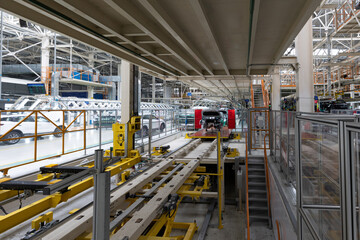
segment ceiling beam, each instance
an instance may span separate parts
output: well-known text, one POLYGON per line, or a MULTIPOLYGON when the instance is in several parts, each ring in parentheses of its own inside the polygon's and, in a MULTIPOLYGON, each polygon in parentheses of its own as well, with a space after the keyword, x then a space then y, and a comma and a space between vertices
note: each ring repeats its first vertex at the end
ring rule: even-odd
MULTIPOLYGON (((207 80, 207 84, 208 83, 212 84, 216 89, 217 87, 217 91, 218 89, 222 94, 227 95, 228 95, 226 92, 221 89, 218 85, 213 82, 211 81, 213 80, 207 80)), ((217 79, 216 79, 217 81, 219 80, 217 79)))
POLYGON ((239 97, 240 97, 241 94, 239 86, 237 82, 238 81, 234 79, 234 80, 236 87, 239 97))
POLYGON ((41 26, 52 29, 54 31, 65 34, 71 38, 110 53, 110 52, 117 57, 124 59, 137 65, 141 65, 143 67, 162 75, 167 75, 165 71, 166 67, 160 65, 142 56, 134 56, 131 52, 131 50, 125 48, 104 37, 93 33, 91 30, 74 20, 71 21, 62 15, 56 10, 49 7, 45 8, 36 2, 31 3, 22 1, 0 1, 0 8, 1 8, 21 18, 35 23, 41 26))
POLYGON ((222 53, 219 47, 219 43, 215 36, 214 31, 210 24, 209 18, 206 14, 205 12, 204 5, 199 1, 201 0, 193 0, 189 1, 196 14, 198 18, 200 23, 201 23, 204 30, 205 30, 206 34, 214 48, 216 52, 217 57, 221 64, 227 75, 231 75, 230 74, 229 70, 226 64, 222 53))
POLYGON ((106 3, 116 11, 131 22, 133 24, 146 33, 176 57, 186 66, 190 68, 200 75, 203 75, 201 69, 181 48, 178 44, 174 42, 173 37, 168 33, 164 31, 150 18, 139 11, 137 6, 134 5, 132 1, 123 1, 109 0, 105 0, 106 3))
POLYGON ((148 35, 133 25, 122 25, 121 28, 121 34, 128 37, 140 36, 144 36, 148 35))
MULTIPOLYGON (((107 17, 102 15, 100 16, 98 12, 94 11, 95 8, 90 7, 86 8, 86 12, 82 10, 85 3, 89 6, 90 3, 87 3, 82 0, 73 1, 65 0, 55 0, 56 2, 75 13, 80 15, 87 20, 100 27, 124 41, 144 52, 148 54, 155 59, 168 66, 186 75, 187 74, 181 66, 175 66, 170 64, 166 61, 155 55, 148 49, 139 44, 144 43, 140 41, 136 42, 131 41, 128 37, 124 36, 120 33, 122 29, 119 24, 115 22, 107 17)), ((166 71, 168 74, 173 75, 172 71, 166 71)), ((141 39, 144 37, 137 37, 136 39, 141 39)))
POLYGON ((300 31, 304 25, 309 19, 312 15, 315 10, 320 4, 321 0, 307 0, 302 2, 304 2, 304 3, 302 8, 297 10, 297 15, 295 20, 288 30, 288 32, 280 44, 279 47, 274 56, 273 63, 276 63, 281 58, 288 47, 300 31))
POLYGON ((143 5, 160 24, 175 38, 188 52, 211 76, 213 73, 210 66, 193 45, 178 26, 174 22, 172 19, 156 0, 140 0, 139 2, 143 5))
POLYGON ((260 4, 260 0, 253 0, 253 7, 251 15, 250 13, 251 18, 250 23, 251 21, 251 25, 249 31, 251 31, 249 37, 248 41, 249 41, 248 49, 247 64, 247 70, 246 75, 250 75, 252 61, 255 43, 255 41, 257 26, 259 11, 260 4))
MULTIPOLYGON (((216 80, 220 79, 224 81, 225 80, 232 80, 237 79, 235 80, 249 81, 252 79, 251 77, 243 75, 235 75, 231 76, 227 75, 220 75, 216 76, 207 75, 203 76, 185 76, 175 77, 169 76, 164 79, 167 81, 171 81, 190 80, 216 80)), ((271 77, 269 76, 262 76, 258 78, 264 79, 269 78, 271 77)))
POLYGON ((218 82, 220 82, 223 87, 228 91, 230 95, 234 95, 233 94, 229 89, 222 81, 223 80, 218 80, 218 82))

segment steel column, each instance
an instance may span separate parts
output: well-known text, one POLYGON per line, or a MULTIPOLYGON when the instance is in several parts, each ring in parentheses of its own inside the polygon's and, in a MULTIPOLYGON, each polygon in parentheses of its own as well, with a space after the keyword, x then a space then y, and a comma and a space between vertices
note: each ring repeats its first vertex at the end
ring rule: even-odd
POLYGON ((94 176, 94 202, 93 235, 93 240, 105 240, 109 239, 110 235, 110 175, 110 171, 105 172, 104 164, 103 159, 103 149, 95 150, 95 167, 96 173, 94 176))

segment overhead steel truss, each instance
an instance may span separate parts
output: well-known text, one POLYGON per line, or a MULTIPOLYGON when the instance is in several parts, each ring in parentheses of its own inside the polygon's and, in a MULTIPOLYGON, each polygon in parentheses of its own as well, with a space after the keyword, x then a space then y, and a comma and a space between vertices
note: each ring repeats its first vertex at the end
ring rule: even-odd
MULTIPOLYGON (((50 109, 61 110, 67 109, 68 110, 74 109, 75 110, 117 110, 115 109, 121 110, 121 101, 111 100, 85 99, 70 97, 60 97, 56 98, 48 96, 42 95, 37 95, 35 96, 22 96, 12 105, 11 110, 48 110, 50 109)), ((170 110, 175 108, 171 105, 160 103, 153 103, 141 102, 140 108, 144 110, 170 110)))

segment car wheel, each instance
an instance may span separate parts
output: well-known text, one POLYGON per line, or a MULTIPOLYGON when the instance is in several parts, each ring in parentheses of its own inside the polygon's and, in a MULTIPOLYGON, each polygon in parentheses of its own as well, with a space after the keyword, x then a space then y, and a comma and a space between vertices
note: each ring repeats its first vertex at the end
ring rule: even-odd
POLYGON ((60 128, 55 128, 54 132, 54 136, 57 137, 62 137, 62 131, 59 129, 62 129, 62 126, 57 126, 60 128))
POLYGON ((146 126, 144 126, 142 127, 143 137, 146 136, 148 136, 149 130, 148 132, 148 127, 146 126))
POLYGON ((163 132, 166 127, 164 123, 162 123, 160 127, 160 131, 163 132))
MULTIPOLYGON (((4 137, 5 139, 18 138, 22 137, 24 135, 19 131, 12 131, 9 133, 4 137)), ((12 145, 17 143, 21 140, 19 139, 13 139, 11 140, 5 141, 6 144, 12 145)))

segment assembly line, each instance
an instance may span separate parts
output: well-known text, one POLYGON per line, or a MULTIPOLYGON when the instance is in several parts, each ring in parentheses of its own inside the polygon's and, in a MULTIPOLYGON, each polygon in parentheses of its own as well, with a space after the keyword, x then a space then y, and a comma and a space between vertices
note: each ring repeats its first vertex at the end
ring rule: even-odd
MULTIPOLYGON (((177 147, 175 151, 169 146, 165 151, 156 154, 156 146, 150 160, 140 156, 138 150, 132 150, 134 145, 125 145, 122 132, 125 136, 125 126, 120 124, 113 124, 113 131, 114 141, 112 147, 104 152, 104 163, 108 172, 118 180, 117 185, 121 185, 112 190, 110 204, 112 222, 110 232, 116 236, 130 236, 130 239, 137 239, 153 220, 166 202, 169 194, 178 194, 170 219, 165 216, 160 218, 169 229, 164 233, 164 237, 170 235, 172 228, 187 229, 186 239, 191 239, 198 227, 192 223, 173 223, 177 206, 184 197, 199 198, 224 198, 224 184, 219 196, 217 191, 209 192, 210 184, 209 178, 218 176, 219 180, 224 178, 222 169, 216 173, 207 173, 205 167, 199 168, 200 164, 218 164, 220 158, 223 166, 224 162, 234 162, 234 158, 239 155, 237 149, 232 152, 219 152, 220 139, 214 130, 209 130, 213 140, 203 142, 200 138, 187 140, 184 146, 177 147), (151 200, 144 205, 153 210, 141 225, 143 229, 132 233, 131 231, 138 222, 136 220, 127 222, 128 215, 142 204, 143 200, 156 199, 153 204, 151 200), (165 185, 171 187, 158 189, 166 180, 158 182, 157 178, 166 174, 166 169, 174 169, 166 179, 173 179, 165 185), (156 178, 157 187, 149 189, 157 195, 147 194, 148 183, 154 182, 156 178), (129 202, 134 204, 124 208, 129 200, 126 194, 132 194, 135 198, 129 202), (118 212, 126 211, 130 212, 126 215, 120 214, 120 219, 114 215, 118 212), (124 180, 134 175, 138 175, 134 179, 124 180), (181 176, 178 180, 171 175, 181 176), (138 199, 142 201, 138 205, 135 200, 138 199), (127 150, 127 157, 120 157, 124 155, 127 150), (145 194, 141 197, 136 194, 145 194)), ((82 211, 73 210, 71 215, 66 217, 62 220, 53 220, 53 215, 57 216, 57 206, 63 209, 60 203, 70 201, 65 208, 70 210, 72 199, 81 198, 92 193, 90 189, 93 185, 92 174, 94 165, 93 158, 88 158, 85 164, 83 159, 64 165, 59 165, 54 164, 40 168, 40 174, 18 179, 3 179, 0 185, 1 202, 8 201, 10 202, 2 205, 5 214, 0 218, 1 226, 1 232, 20 226, 30 219, 33 230, 24 235, 25 239, 67 239, 71 238, 84 239, 91 235, 92 209, 91 201, 80 208, 82 211), (25 205, 16 211, 13 204, 18 201, 25 205), (44 213, 43 217, 33 219, 38 213, 44 213), (41 193, 48 196, 41 197, 41 193), (81 219, 76 218, 81 214, 81 219), (71 221, 76 221, 76 225, 71 221)), ((130 138, 138 131, 140 126, 137 118, 133 118, 129 132, 130 138)), ((229 133, 223 136, 227 141, 227 145, 239 145, 240 135, 233 140, 229 140, 229 133)), ((147 236, 157 235, 156 230, 151 230, 147 236)), ((152 228, 160 230, 162 225, 152 228)), ((147 215, 140 212, 142 218, 147 215)), ((162 150, 162 145, 157 148, 162 150)))

